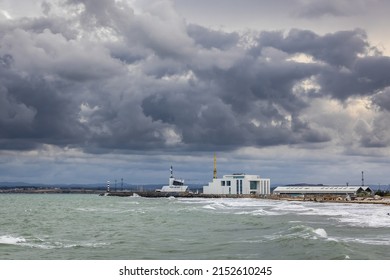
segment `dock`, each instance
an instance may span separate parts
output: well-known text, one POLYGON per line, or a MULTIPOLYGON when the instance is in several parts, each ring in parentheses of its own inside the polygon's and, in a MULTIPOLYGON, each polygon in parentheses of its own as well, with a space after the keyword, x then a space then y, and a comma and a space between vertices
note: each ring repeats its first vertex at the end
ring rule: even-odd
POLYGON ((167 192, 145 191, 128 191, 114 192, 111 191, 98 194, 101 196, 109 196, 126 197, 137 196, 151 198, 177 197, 184 198, 259 198, 259 196, 253 195, 247 195, 241 194, 243 195, 229 194, 224 195, 218 194, 205 194, 201 193, 183 192, 167 192))

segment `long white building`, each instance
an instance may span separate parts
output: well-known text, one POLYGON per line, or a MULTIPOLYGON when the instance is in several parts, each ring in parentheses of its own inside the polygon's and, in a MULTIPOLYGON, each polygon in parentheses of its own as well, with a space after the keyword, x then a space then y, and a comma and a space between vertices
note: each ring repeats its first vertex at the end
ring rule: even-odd
POLYGON ((271 195, 270 186, 270 179, 262 178, 257 175, 235 174, 230 175, 225 175, 221 178, 215 178, 208 185, 203 187, 203 194, 210 194, 235 195, 244 194, 267 195, 271 195))
POLYGON ((341 186, 329 185, 317 186, 303 185, 299 186, 297 185, 295 186, 279 186, 273 190, 273 194, 278 195, 286 194, 289 195, 306 195, 304 194, 311 195, 351 195, 355 196, 359 193, 364 192, 371 193, 372 191, 370 187, 364 186, 365 187, 359 186, 341 186))

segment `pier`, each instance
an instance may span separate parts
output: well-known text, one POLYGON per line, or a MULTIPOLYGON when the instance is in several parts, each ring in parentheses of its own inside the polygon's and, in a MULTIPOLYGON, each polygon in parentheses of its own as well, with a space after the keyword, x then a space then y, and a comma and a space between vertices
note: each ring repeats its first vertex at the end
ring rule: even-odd
POLYGON ((167 192, 145 191, 129 191, 113 192, 108 192, 98 194, 101 196, 109 196, 126 197, 137 196, 151 198, 171 197, 190 198, 257 198, 261 197, 257 195, 249 195, 241 194, 243 195, 229 194, 224 195, 218 194, 205 194, 201 193, 183 192, 167 192))

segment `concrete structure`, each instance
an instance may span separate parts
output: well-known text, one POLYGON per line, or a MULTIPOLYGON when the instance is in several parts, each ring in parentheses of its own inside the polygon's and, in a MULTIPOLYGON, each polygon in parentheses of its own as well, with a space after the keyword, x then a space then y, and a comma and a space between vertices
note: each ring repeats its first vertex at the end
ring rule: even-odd
POLYGON ((344 195, 355 196, 360 193, 365 192, 372 193, 372 191, 369 187, 355 186, 344 186, 328 185, 318 186, 303 185, 299 186, 278 186, 273 192, 273 194, 278 195, 286 194, 289 195, 344 195))
POLYGON ((206 194, 237 195, 243 194, 247 195, 251 194, 260 195, 271 195, 270 186, 270 179, 261 178, 261 177, 257 175, 235 174, 231 175, 225 175, 221 178, 215 178, 208 185, 203 187, 203 193, 206 194))

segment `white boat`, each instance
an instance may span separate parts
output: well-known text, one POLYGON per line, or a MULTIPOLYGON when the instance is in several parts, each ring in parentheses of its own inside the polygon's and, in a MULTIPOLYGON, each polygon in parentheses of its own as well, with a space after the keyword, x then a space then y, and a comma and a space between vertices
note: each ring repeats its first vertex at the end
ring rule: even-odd
POLYGON ((182 179, 178 179, 174 178, 173 174, 173 170, 172 165, 170 169, 171 174, 169 180, 169 185, 165 186, 164 186, 160 189, 156 189, 156 192, 172 192, 179 193, 188 192, 188 186, 186 185, 184 185, 184 180, 182 179))

